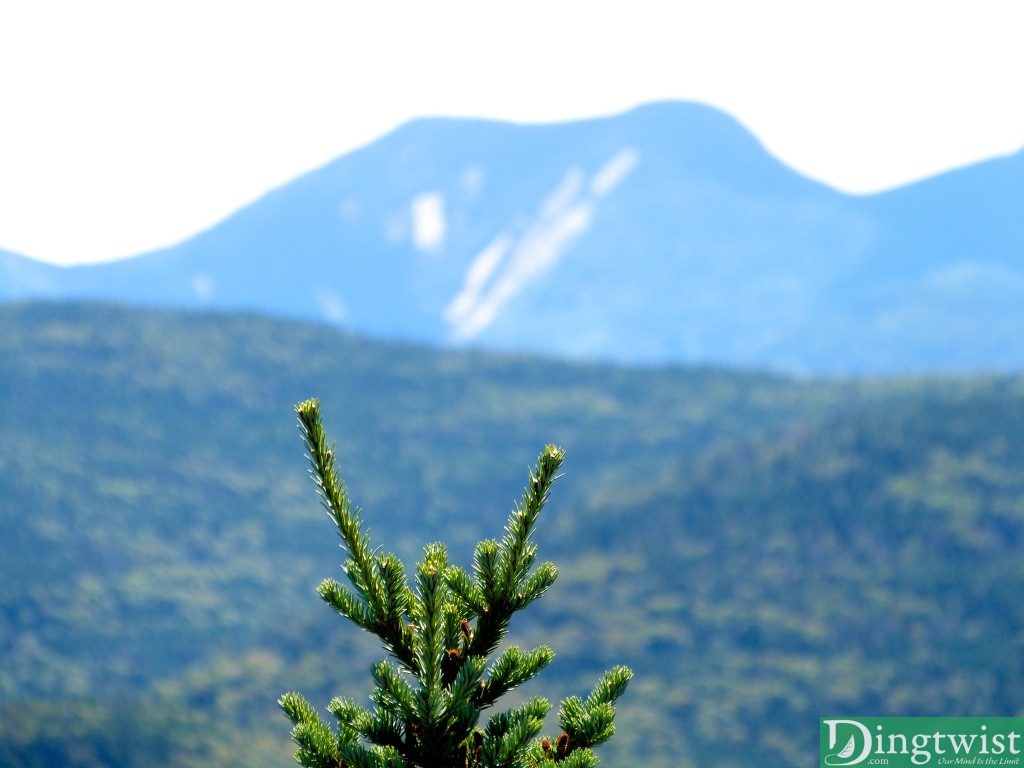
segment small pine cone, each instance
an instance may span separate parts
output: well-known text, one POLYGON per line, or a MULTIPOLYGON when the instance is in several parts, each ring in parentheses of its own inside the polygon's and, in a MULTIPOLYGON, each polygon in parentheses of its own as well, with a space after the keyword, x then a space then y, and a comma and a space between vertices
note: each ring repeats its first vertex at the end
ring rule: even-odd
POLYGON ((570 738, 567 733, 563 733, 558 737, 556 751, 559 757, 565 757, 569 752, 570 742, 570 738))

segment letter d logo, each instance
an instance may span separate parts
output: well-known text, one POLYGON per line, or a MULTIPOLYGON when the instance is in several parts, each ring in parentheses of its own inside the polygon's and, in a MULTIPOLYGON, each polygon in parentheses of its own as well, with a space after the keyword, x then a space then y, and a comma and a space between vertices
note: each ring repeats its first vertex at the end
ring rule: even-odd
POLYGON ((824 720, 823 722, 829 726, 829 750, 835 749, 837 744, 837 724, 846 724, 856 727, 861 733, 864 743, 863 749, 857 757, 847 760, 855 751, 856 735, 851 735, 848 741, 840 752, 824 756, 825 764, 831 766, 848 766, 860 763, 870 755, 872 745, 871 734, 866 726, 856 720, 824 720))

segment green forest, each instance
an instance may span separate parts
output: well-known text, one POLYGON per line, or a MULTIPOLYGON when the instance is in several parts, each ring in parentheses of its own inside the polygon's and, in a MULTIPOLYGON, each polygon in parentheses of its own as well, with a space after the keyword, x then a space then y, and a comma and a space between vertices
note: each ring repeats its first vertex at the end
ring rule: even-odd
POLYGON ((321 579, 338 574, 343 553, 311 483, 293 406, 318 397, 348 491, 378 542, 411 563, 429 541, 446 541, 452 562, 468 566, 476 541, 499 532, 540 449, 553 442, 567 454, 536 538, 542 558, 559 566, 559 581, 513 625, 509 643, 552 646, 557 658, 522 696, 585 695, 602 671, 621 662, 636 673, 618 706, 616 737, 597 751, 606 766, 784 766, 812 764, 818 751, 818 717, 868 715, 1024 715, 1024 442, 1024 377, 1011 375, 827 380, 701 367, 635 368, 366 340, 326 327, 243 315, 140 310, 107 305, 27 303, 0 306, 0 765, 13 768, 265 767, 294 765, 288 723, 276 704, 284 691, 300 690, 319 708, 337 693, 365 700, 380 642, 339 619, 315 595, 321 579))

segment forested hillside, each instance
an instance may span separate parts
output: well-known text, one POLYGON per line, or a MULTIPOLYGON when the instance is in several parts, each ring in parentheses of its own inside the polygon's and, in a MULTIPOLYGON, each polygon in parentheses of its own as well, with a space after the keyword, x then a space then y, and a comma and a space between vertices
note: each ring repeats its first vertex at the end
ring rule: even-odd
POLYGON ((275 710, 278 694, 297 687, 322 706, 336 693, 365 697, 376 646, 320 604, 313 587, 337 571, 342 553, 308 479, 292 405, 319 396, 352 498, 363 508, 376 542, 412 561, 427 541, 445 539, 455 560, 467 565, 476 539, 498 534, 538 452, 547 441, 564 445, 569 456, 540 529, 541 557, 557 563, 562 575, 547 597, 524 615, 516 641, 550 644, 558 655, 544 681, 526 691, 556 698, 587 691, 594 675, 613 663, 629 664, 638 674, 619 706, 619 734, 604 750, 603 765, 808 765, 816 752, 819 715, 1016 715, 1024 712, 1020 546, 1024 538, 1024 380, 1018 377, 855 381, 801 381, 722 369, 612 367, 370 342, 327 328, 248 316, 141 311, 98 305, 24 304, 0 307, 0 764, 6 766, 279 766, 291 764, 287 720, 275 710))

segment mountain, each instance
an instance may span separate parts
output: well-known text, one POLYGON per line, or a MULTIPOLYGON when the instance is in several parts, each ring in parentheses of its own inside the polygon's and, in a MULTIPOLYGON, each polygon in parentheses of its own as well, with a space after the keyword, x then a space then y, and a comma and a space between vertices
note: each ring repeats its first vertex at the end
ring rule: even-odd
POLYGON ((310 482, 291 406, 307 396, 319 396, 342 473, 377 545, 414 561, 427 541, 446 540, 454 562, 469 566, 476 539, 497 536, 544 442, 559 442, 569 457, 536 533, 540 557, 559 565, 559 581, 513 625, 515 643, 551 645, 558 657, 527 695, 586 694, 596 674, 619 662, 638 673, 619 707, 618 734, 601 752, 607 765, 687 766, 812 765, 821 712, 912 716, 1024 714, 1024 576, 1018 550, 1024 538, 1024 380, 1019 376, 815 381, 712 368, 632 368, 372 341, 329 328, 251 315, 128 309, 117 306, 25 303, 0 309, 0 764, 13 767, 138 768, 142 766, 264 768, 289 762, 288 724, 273 703, 284 690, 300 689, 321 709, 334 694, 367 700, 370 664, 382 654, 376 641, 337 618, 313 593, 316 583, 337 573, 343 556, 310 482))
POLYGON ((0 298, 97 298, 149 306, 252 310, 293 318, 321 320, 380 338, 535 352, 581 359, 644 363, 688 362, 736 365, 812 374, 1003 370, 1024 366, 1024 215, 1024 153, 996 159, 879 195, 851 197, 806 179, 779 163, 735 120, 708 107, 686 103, 657 103, 614 117, 538 127, 452 119, 421 119, 269 194, 211 229, 175 247, 104 265, 58 269, 0 254, 0 298))
POLYGON ((36 261, 20 254, 0 249, 0 300, 9 299, 16 299, 23 296, 46 295, 54 294, 62 277, 60 268, 46 263, 36 261))

